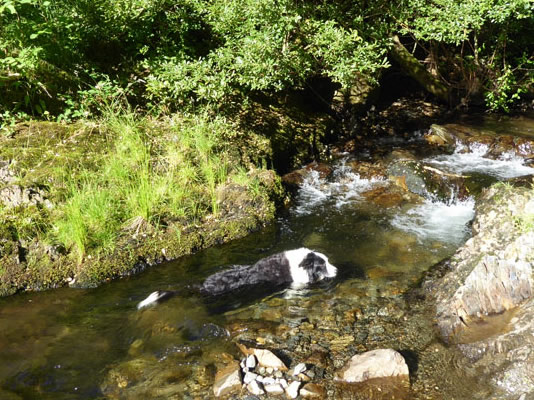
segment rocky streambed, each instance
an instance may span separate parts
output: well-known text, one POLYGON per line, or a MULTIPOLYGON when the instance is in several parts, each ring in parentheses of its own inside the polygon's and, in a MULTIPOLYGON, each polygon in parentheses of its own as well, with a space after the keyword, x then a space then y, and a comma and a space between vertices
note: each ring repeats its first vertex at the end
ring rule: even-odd
POLYGON ((532 397, 531 265, 533 220, 531 178, 522 177, 533 172, 524 149, 530 142, 524 128, 521 143, 500 132, 484 131, 494 141, 478 140, 479 129, 461 137, 449 126, 434 126, 431 131, 415 134, 400 142, 383 138, 379 160, 369 148, 348 154, 340 147, 332 164, 312 164, 283 178, 295 191, 295 203, 276 224, 248 237, 148 271, 139 276, 91 290, 25 294, 2 304, 3 352, 17 363, 0 368, 5 398, 43 393, 51 398, 168 399, 225 398, 246 399, 295 398, 368 399, 528 399, 532 397), (193 296, 178 296, 155 308, 137 311, 134 304, 155 289, 178 289, 230 264, 247 264, 278 251, 303 246, 326 253, 339 270, 338 278, 301 290, 287 289, 276 293, 244 292, 215 301, 193 296), (34 326, 46 326, 43 334, 34 334, 34 326), (493 149, 504 142, 511 144, 500 152, 493 149))

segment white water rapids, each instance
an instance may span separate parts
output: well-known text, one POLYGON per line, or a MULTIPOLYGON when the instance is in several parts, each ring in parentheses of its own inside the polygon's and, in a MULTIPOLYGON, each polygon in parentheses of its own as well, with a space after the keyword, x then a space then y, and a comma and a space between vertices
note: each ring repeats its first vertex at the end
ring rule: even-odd
POLYGON ((492 159, 488 157, 489 147, 484 144, 472 144, 467 153, 465 146, 459 145, 454 153, 450 155, 441 155, 425 160, 428 164, 432 166, 450 173, 461 174, 477 173, 491 176, 500 179, 507 179, 525 175, 529 175, 534 174, 534 168, 525 165, 522 158, 511 152, 502 154, 499 159, 492 159))
MULTIPOLYGON (((473 198, 458 200, 453 192, 448 200, 439 199, 427 192, 423 203, 407 207, 397 207, 389 219, 389 223, 392 228, 414 235, 421 241, 437 241, 448 244, 459 245, 469 234, 468 224, 473 219, 475 203, 473 198)), ((363 179, 347 165, 347 160, 342 160, 336 165, 332 176, 327 179, 321 177, 317 171, 310 171, 300 188, 294 213, 298 216, 310 215, 320 211, 324 204, 333 205, 338 209, 348 205, 359 206, 364 200, 361 194, 378 186, 388 185, 388 181, 383 179, 363 179)), ((514 154, 508 153, 497 159, 487 158, 489 147, 482 144, 474 144, 468 149, 463 146, 458 146, 457 151, 452 154, 426 158, 421 160, 421 164, 429 165, 448 173, 463 175, 475 173, 499 179, 506 179, 534 173, 534 168, 524 165, 524 160, 514 154)))

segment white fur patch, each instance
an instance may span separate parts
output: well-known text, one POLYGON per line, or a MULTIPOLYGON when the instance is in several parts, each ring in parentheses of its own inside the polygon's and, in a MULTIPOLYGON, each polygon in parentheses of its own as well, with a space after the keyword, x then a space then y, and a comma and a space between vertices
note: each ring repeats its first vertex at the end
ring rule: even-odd
POLYGON ((162 294, 158 291, 156 291, 152 293, 146 298, 137 305, 137 309, 140 309, 148 306, 158 301, 162 296, 162 294))
POLYGON ((290 267, 290 271, 292 278, 293 282, 293 286, 297 286, 304 285, 310 283, 309 276, 306 270, 305 270, 299 266, 305 257, 311 252, 324 259, 326 264, 326 271, 327 275, 324 277, 335 277, 337 273, 337 268, 330 264, 327 257, 323 254, 306 248, 301 248, 293 250, 285 251, 284 254, 288 260, 290 267))
POLYGON ((309 276, 307 272, 303 268, 299 267, 300 264, 306 256, 311 250, 304 248, 300 248, 293 250, 285 251, 284 254, 287 259, 289 263, 291 276, 294 284, 303 285, 309 283, 309 276))
POLYGON ((325 277, 331 278, 335 277, 337 274, 337 268, 333 265, 329 263, 327 256, 321 253, 317 253, 317 252, 315 253, 325 259, 327 272, 327 276, 325 277))

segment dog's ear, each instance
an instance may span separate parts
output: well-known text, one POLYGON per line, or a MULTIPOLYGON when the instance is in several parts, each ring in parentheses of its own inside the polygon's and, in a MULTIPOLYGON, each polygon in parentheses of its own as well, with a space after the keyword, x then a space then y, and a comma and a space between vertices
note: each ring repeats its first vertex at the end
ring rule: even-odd
POLYGON ((314 253, 310 251, 304 258, 298 266, 306 270, 312 270, 325 265, 325 260, 314 253))

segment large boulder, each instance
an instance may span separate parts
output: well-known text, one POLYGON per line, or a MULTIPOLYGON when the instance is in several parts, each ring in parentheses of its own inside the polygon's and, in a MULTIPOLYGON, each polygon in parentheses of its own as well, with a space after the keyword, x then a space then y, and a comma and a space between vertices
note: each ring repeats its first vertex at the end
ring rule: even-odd
POLYGON ((437 324, 444 340, 457 345, 465 357, 456 359, 457 368, 481 371, 483 381, 491 384, 502 399, 534 398, 534 343, 534 283, 532 277, 532 268, 534 261, 534 193, 533 189, 517 188, 500 184, 488 189, 479 202, 473 228, 474 235, 450 260, 447 273, 430 287, 435 297, 437 324))
POLYGON ((534 215, 534 193, 524 189, 512 191, 503 184, 488 190, 480 201, 473 227, 474 235, 453 257, 450 262, 451 272, 445 275, 436 287, 437 321, 440 332, 446 341, 454 342, 456 336, 472 323, 484 316, 501 313, 514 308, 531 297, 533 292, 532 265, 534 258, 534 232, 528 231, 521 227, 521 216, 527 219, 529 215, 534 215))
POLYGON ((364 382, 364 381, 375 378, 396 377, 403 376, 408 378, 409 372, 408 367, 402 355, 396 351, 391 349, 378 349, 353 356, 350 360, 338 373, 335 380, 350 383, 364 382))
POLYGON ((531 133, 534 128, 534 119, 524 117, 521 122, 510 120, 511 124, 507 126, 506 121, 492 122, 490 117, 485 119, 486 123, 481 125, 480 122, 453 123, 442 125, 433 124, 430 130, 425 136, 425 140, 430 144, 451 149, 460 146, 466 150, 472 149, 484 145, 487 149, 487 156, 492 157, 498 157, 505 153, 511 154, 515 154, 524 158, 531 158, 534 153, 534 139, 531 133))

